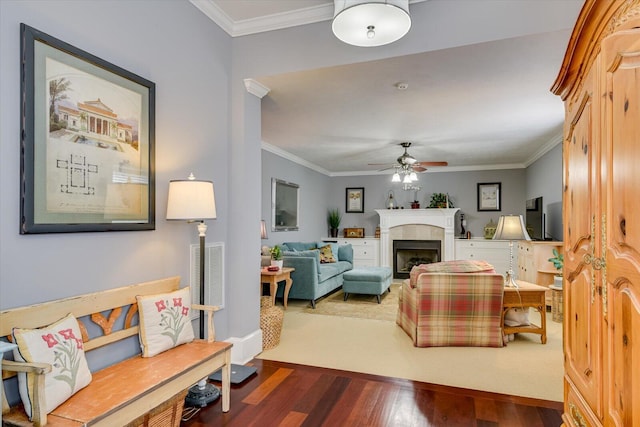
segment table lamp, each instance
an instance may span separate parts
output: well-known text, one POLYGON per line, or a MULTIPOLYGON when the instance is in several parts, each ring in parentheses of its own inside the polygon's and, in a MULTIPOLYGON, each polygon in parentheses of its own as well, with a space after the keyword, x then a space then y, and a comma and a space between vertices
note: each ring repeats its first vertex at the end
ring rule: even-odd
POLYGON ((508 240, 510 252, 509 269, 505 278, 505 286, 518 288, 514 275, 512 267, 513 259, 513 242, 516 240, 531 240, 526 230, 522 215, 502 215, 499 219, 493 239, 496 240, 508 240))

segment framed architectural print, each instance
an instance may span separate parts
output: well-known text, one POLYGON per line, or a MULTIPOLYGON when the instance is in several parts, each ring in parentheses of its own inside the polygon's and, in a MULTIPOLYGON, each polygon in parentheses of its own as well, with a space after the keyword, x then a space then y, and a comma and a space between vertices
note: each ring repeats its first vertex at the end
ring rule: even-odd
POLYGON ((155 121, 155 87, 154 83, 24 24, 21 24, 21 185, 20 234, 67 232, 146 230, 155 229, 154 127, 155 121))
POLYGON ((358 188, 346 188, 346 200, 345 213, 364 213, 364 187, 358 188))
POLYGON ((478 211, 501 211, 501 183, 477 183, 477 207, 478 211))

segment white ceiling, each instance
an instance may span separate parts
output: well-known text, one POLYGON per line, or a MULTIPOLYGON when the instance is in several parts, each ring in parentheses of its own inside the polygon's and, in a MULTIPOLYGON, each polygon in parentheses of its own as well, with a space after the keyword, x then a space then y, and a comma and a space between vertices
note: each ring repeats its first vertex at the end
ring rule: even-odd
MULTIPOLYGON (((262 99, 262 139, 276 152, 283 153, 326 174, 339 175, 377 171, 385 166, 370 166, 369 163, 393 164, 403 150, 398 144, 404 141, 413 142, 409 152, 419 161, 448 161, 449 167, 431 167, 430 171, 524 167, 534 161, 560 141, 564 117, 562 101, 549 90, 558 72, 570 34, 568 30, 535 34, 514 38, 375 61, 258 78, 271 91, 262 99), (409 84, 407 90, 398 90, 396 85, 401 82, 409 84)), ((332 19, 334 2, 323 0, 190 0, 232 36, 236 36, 332 19)), ((583 1, 576 0, 574 20, 583 1)))

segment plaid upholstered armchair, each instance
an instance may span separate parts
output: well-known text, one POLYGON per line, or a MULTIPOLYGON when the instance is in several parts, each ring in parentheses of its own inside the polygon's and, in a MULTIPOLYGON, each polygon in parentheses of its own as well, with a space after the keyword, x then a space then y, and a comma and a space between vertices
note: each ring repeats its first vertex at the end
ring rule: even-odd
POLYGON ((495 273, 493 266, 483 261, 468 261, 464 260, 425 264, 413 267, 409 278, 403 284, 399 299, 399 308, 396 321, 411 338, 415 347, 454 346, 470 346, 503 347, 503 335, 501 325, 501 316, 503 297, 503 276, 495 273))

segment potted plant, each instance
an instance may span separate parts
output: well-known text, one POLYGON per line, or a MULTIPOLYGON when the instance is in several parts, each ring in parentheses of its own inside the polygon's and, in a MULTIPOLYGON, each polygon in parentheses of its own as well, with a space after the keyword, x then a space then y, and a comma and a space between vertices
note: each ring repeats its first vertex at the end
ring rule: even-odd
POLYGON ((447 193, 433 193, 431 197, 429 208, 455 208, 449 197, 447 193))
POLYGON ((549 262, 553 263, 554 267, 558 270, 554 278, 554 286, 562 288, 563 284, 562 269, 563 271, 563 254, 559 253, 557 249, 553 248, 552 252, 554 256, 548 259, 549 262))
POLYGON ((271 264, 272 266, 276 266, 280 269, 282 269, 283 265, 283 255, 280 246, 276 245, 270 249, 271 259, 271 264))
POLYGON ((330 230, 330 237, 338 237, 338 232, 339 226, 341 222, 341 217, 340 213, 338 209, 333 209, 328 211, 328 223, 330 230))

